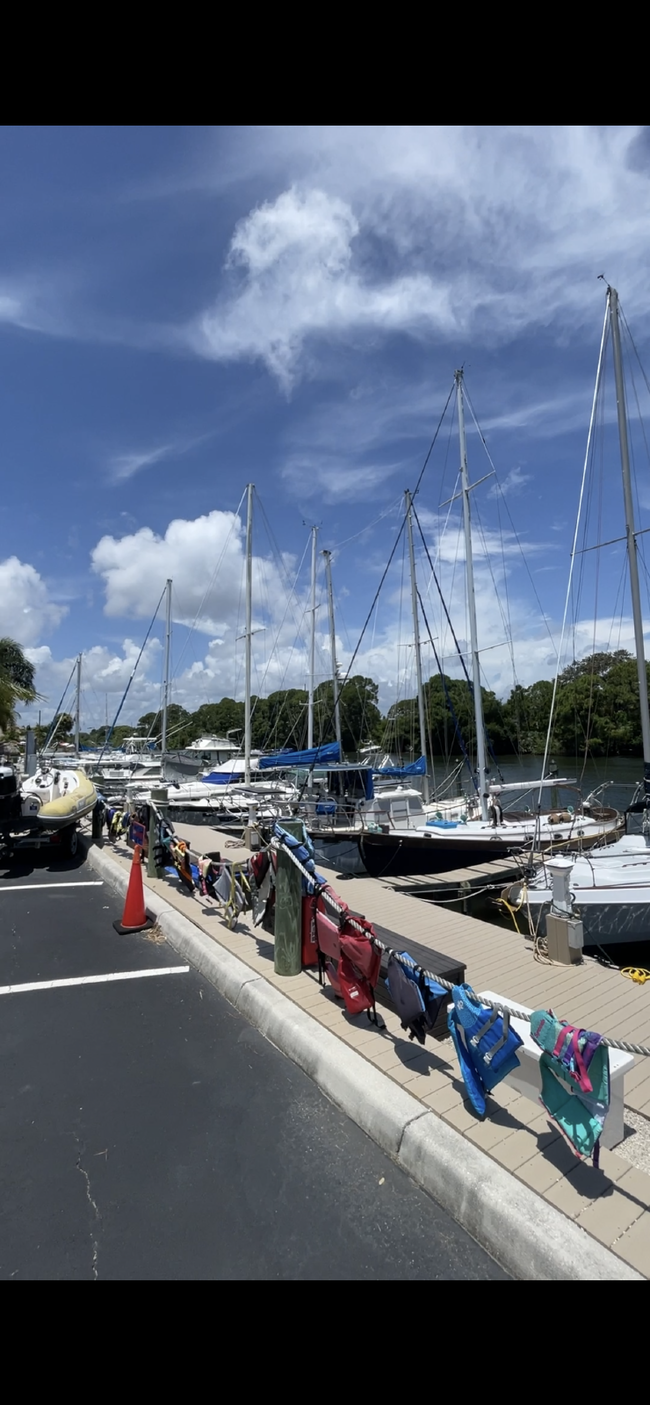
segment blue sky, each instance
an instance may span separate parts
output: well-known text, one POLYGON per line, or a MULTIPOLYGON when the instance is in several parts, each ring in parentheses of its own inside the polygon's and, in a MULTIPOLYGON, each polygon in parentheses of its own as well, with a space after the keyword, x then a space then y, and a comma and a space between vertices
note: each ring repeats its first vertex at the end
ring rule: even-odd
MULTIPOLYGON (((83 725, 96 725, 115 710, 167 576, 174 578, 174 698, 189 707, 243 691, 243 529, 236 516, 247 481, 256 484, 254 673, 258 690, 307 683, 308 525, 319 526, 319 547, 332 549, 339 659, 347 667, 399 526, 403 490, 413 486, 460 364, 498 476, 475 490, 477 589, 484 681, 501 694, 554 671, 604 307, 602 272, 617 286, 642 359, 647 352, 650 306, 647 245, 650 212, 650 138, 643 128, 5 127, 0 133, 0 414, 3 475, 0 503, 0 632, 19 638, 35 661, 45 714, 57 704, 77 652, 84 651, 83 725)), ((463 647, 467 636, 458 507, 441 506, 455 491, 458 448, 448 415, 423 480, 417 507, 463 647)), ((383 706, 414 690, 412 629, 401 545, 354 668, 378 679, 383 706)), ((588 560, 567 653, 630 644, 629 599, 620 597, 621 547, 588 560)), ((622 531, 622 506, 610 404, 601 478, 592 491, 591 540, 622 531)), ((159 705, 163 628, 157 623, 131 691, 123 720, 159 705)), ((437 645, 451 673, 459 669, 421 551, 418 574, 437 645)), ((328 670, 323 578, 319 575, 317 675, 328 670)), ((474 480, 491 470, 468 415, 470 474, 474 480)), ((647 458, 636 455, 641 527, 650 507, 647 458)))

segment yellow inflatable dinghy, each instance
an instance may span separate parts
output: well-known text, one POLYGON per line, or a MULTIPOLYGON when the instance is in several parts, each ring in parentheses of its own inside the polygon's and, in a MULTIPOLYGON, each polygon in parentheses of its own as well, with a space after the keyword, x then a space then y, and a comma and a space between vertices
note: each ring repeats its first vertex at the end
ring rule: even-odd
POLYGON ((94 785, 82 770, 57 769, 39 770, 34 776, 24 780, 21 789, 23 818, 46 830, 54 832, 80 820, 93 809, 97 801, 97 793, 94 785))

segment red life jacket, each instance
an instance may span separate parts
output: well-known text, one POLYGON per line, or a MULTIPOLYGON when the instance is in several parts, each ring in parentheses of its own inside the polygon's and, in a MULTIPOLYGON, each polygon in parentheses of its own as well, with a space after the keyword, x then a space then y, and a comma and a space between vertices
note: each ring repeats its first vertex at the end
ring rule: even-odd
POLYGON ((355 917, 355 923, 364 927, 368 935, 362 935, 351 924, 348 908, 330 888, 329 891, 342 910, 336 917, 325 905, 322 888, 315 898, 316 933, 319 952, 319 977, 322 982, 325 973, 337 994, 343 997, 347 1012, 353 1016, 365 1010, 378 1022, 375 1007, 374 988, 378 981, 382 955, 372 941, 374 930, 364 919, 355 917))

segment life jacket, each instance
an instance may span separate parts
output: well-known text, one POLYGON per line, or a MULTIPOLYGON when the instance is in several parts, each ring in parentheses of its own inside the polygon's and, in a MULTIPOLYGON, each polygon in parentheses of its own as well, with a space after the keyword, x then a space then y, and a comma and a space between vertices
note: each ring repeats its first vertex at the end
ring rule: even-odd
POLYGON ((257 899, 253 896, 254 926, 261 925, 264 931, 274 936, 275 928, 275 910, 277 859, 277 853, 269 849, 268 854, 269 864, 266 874, 258 890, 257 899))
POLYGON ((338 962, 341 954, 340 945, 340 927, 330 909, 326 907, 322 894, 329 889, 326 883, 314 896, 314 910, 316 926, 316 939, 320 955, 323 960, 327 958, 331 961, 338 962))
POLYGON ((202 895, 213 899, 216 897, 215 890, 215 885, 218 878, 220 869, 218 864, 208 857, 202 857, 198 865, 199 877, 199 885, 202 895))
POLYGON ((368 935, 362 935, 345 923, 340 936, 340 946, 341 954, 338 965, 338 978, 347 1012, 354 1015, 366 1009, 369 1019, 377 1024, 378 1020, 375 1003, 375 989, 379 976, 381 964, 381 951, 373 944, 370 934, 373 930, 364 923, 368 931, 368 935))
POLYGON ((342 954, 337 967, 336 976, 342 997, 348 1014, 355 1015, 366 1011, 375 1013, 374 992, 368 980, 360 975, 348 957, 342 954))
POLYGON ((569 1077, 577 1084, 582 1092, 593 1093, 593 1086, 589 1071, 595 1053, 602 1043, 602 1036, 594 1032, 580 1029, 556 1018, 552 1011, 539 1010, 531 1014, 531 1035, 540 1048, 560 1061, 569 1077))
POLYGON ((194 893, 195 885, 190 859, 189 846, 186 841, 180 839, 174 841, 170 851, 173 864, 176 869, 181 887, 186 891, 194 893))
POLYGON ((365 935, 358 933, 354 928, 348 931, 345 926, 341 933, 340 938, 341 959, 345 958, 352 964, 355 969, 370 985, 374 989, 378 982, 381 965, 381 950, 375 946, 372 940, 374 933, 369 924, 363 924, 368 928, 365 935))
POLYGON ((486 1095, 519 1064, 517 1050, 524 1043, 510 1024, 510 1013, 506 1010, 502 1014, 483 1005, 468 984, 452 987, 452 1004, 448 1014, 448 1025, 459 1060, 461 1071, 470 1100, 479 1115, 485 1117, 486 1095))
POLYGON ((442 1005, 448 997, 448 991, 423 973, 406 951, 398 954, 391 952, 388 961, 386 984, 399 1016, 402 1028, 409 1031, 409 1038, 424 1044, 426 1036, 434 1027, 442 1005))
POLYGON ((161 820, 157 826, 153 855, 156 868, 165 870, 169 864, 170 856, 170 850, 174 842, 173 836, 167 825, 161 820))
POLYGON ((116 810, 112 813, 110 824, 109 832, 111 839, 116 840, 122 834, 128 830, 130 819, 128 812, 123 812, 116 810))
POLYGON ((258 889, 262 886, 270 867, 270 859, 268 850, 262 850, 252 855, 248 863, 250 875, 254 881, 258 889))
POLYGON ((273 834, 283 844, 292 851, 301 864, 310 872, 314 872, 315 867, 314 858, 314 848, 303 823, 303 841, 296 838, 287 831, 276 821, 274 825, 273 834))
POLYGON ((540 1066, 542 1089, 540 1100, 549 1116, 580 1159, 591 1156, 595 1167, 599 1164, 600 1139, 609 1108, 611 1091, 610 1084, 609 1052, 601 1036, 592 1031, 584 1030, 557 1019, 552 1011, 537 1010, 530 1017, 531 1036, 541 1049, 540 1066))
POLYGON ((372 1023, 381 1024, 375 1005, 375 990, 381 966, 381 953, 372 940, 375 935, 372 925, 355 914, 353 928, 348 908, 333 891, 329 890, 342 911, 335 917, 325 904, 322 892, 329 887, 324 883, 314 894, 314 916, 319 968, 319 981, 322 985, 326 975, 337 996, 343 999, 348 1013, 354 1015, 366 1010, 372 1023), (363 933, 356 931, 358 926, 365 928, 363 933))

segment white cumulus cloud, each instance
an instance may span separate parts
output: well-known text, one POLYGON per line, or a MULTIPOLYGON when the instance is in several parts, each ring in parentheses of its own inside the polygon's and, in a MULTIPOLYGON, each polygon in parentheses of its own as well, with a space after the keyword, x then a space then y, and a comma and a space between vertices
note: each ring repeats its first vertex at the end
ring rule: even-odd
POLYGON ((238 223, 232 239, 227 264, 235 286, 222 294, 213 308, 206 311, 192 332, 195 349, 218 360, 261 358, 287 392, 292 387, 305 340, 312 335, 339 336, 364 327, 386 332, 429 325, 452 326, 446 294, 427 273, 406 274, 383 280, 353 267, 353 250, 360 226, 348 202, 318 189, 300 190, 293 185, 273 202, 263 203, 238 223))
POLYGON ((12 556, 0 562, 0 636, 9 636, 24 646, 37 644, 44 633, 48 633, 58 625, 67 612, 66 607, 56 604, 50 599, 47 586, 37 570, 30 564, 20 561, 18 557, 12 556))
POLYGON ((207 633, 218 634, 224 629, 237 607, 243 580, 242 523, 235 513, 215 510, 194 520, 178 519, 171 521, 163 537, 147 526, 122 537, 104 536, 91 552, 92 570, 103 578, 106 593, 105 614, 122 618, 142 618, 152 614, 167 579, 172 579, 174 619, 191 626, 200 611, 198 627, 207 633))
MULTIPOLYGON (((94 646, 82 654, 81 728, 86 731, 105 723, 106 715, 112 723, 138 658, 142 641, 125 638, 119 653, 104 646, 94 646)), ((21 721, 35 722, 40 710, 45 723, 51 719, 68 685, 63 710, 73 711, 74 704, 75 678, 75 658, 65 657, 58 660, 47 645, 25 649, 26 655, 35 666, 35 686, 42 699, 32 707, 21 709, 21 721)), ((130 690, 122 721, 136 721, 138 717, 160 705, 162 647, 159 639, 153 637, 146 645, 130 690)))
POLYGON ((397 332, 495 345, 533 328, 554 326, 560 338, 594 323, 597 275, 604 271, 639 317, 650 308, 645 268, 646 233, 650 214, 650 166, 641 128, 634 126, 442 127, 262 128, 240 138, 242 175, 266 185, 288 179, 282 194, 262 202, 240 219, 232 235, 221 292, 190 330, 190 341, 201 354, 223 360, 260 358, 287 392, 301 375, 313 371, 315 339, 340 341, 366 331, 376 337, 397 332))

